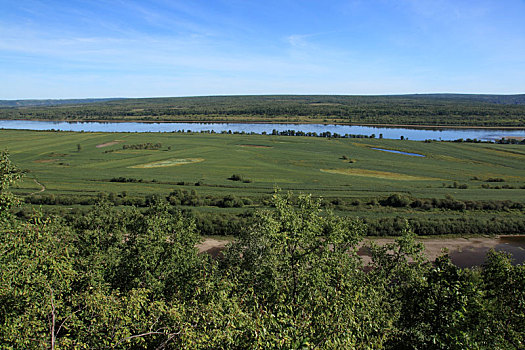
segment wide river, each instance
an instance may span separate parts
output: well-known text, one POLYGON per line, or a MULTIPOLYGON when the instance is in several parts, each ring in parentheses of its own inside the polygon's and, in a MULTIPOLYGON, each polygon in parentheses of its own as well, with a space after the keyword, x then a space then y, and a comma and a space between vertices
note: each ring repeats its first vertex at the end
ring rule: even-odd
POLYGON ((389 139, 398 139, 402 136, 406 139, 421 141, 426 139, 447 141, 467 138, 488 141, 493 141, 503 138, 525 138, 525 129, 518 130, 462 128, 429 128, 381 127, 323 124, 282 124, 260 123, 190 123, 168 122, 159 123, 141 122, 74 122, 52 121, 6 120, 0 120, 0 129, 50 130, 96 132, 175 132, 180 130, 196 132, 207 131, 213 131, 219 133, 224 131, 254 133, 260 134, 264 132, 270 133, 274 130, 281 131, 291 130, 315 133, 319 134, 325 132, 336 133, 342 135, 373 135, 389 139))

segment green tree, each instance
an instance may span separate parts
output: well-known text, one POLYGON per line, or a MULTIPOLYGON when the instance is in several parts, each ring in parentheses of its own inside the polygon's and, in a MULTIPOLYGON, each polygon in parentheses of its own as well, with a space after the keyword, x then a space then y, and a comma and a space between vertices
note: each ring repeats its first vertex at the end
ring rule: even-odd
POLYGON ((176 293, 190 293, 194 287, 194 281, 202 266, 205 259, 197 253, 196 244, 200 241, 200 237, 196 230, 194 220, 185 216, 179 211, 170 212, 169 206, 162 200, 158 200, 143 214, 136 213, 128 220, 125 239, 119 252, 120 258, 111 282, 114 287, 124 291, 134 288, 146 288, 152 290, 157 297, 169 298, 176 293))
POLYGON ((435 265, 431 267, 418 279, 413 279, 410 284, 405 284, 399 291, 396 298, 401 305, 399 318, 396 325, 398 332, 390 344, 390 348, 425 349, 467 349, 482 348, 487 347, 479 336, 484 328, 485 312, 481 289, 475 274, 468 270, 461 269, 452 264, 448 256, 443 256, 435 260, 435 265))
POLYGON ((501 252, 496 252, 492 250, 488 253, 487 258, 482 271, 482 276, 485 292, 485 297, 490 323, 485 332, 488 338, 496 341, 495 348, 511 348, 522 349, 525 345, 525 265, 513 265, 510 256, 501 252))
POLYGON ((22 176, 22 172, 10 161, 8 151, 0 151, 0 224, 5 225, 11 216, 10 209, 18 204, 18 199, 9 191, 9 187, 19 180, 22 176))
POLYGON ((383 296, 375 292, 366 281, 368 277, 362 268, 361 260, 357 254, 357 245, 363 233, 364 227, 360 221, 337 217, 330 213, 321 213, 320 203, 309 196, 299 196, 295 205, 295 200, 290 194, 286 196, 277 194, 272 198, 276 210, 259 212, 255 223, 227 251, 225 261, 228 278, 235 281, 237 292, 243 295, 243 310, 249 310, 257 325, 251 332, 253 343, 263 347, 282 347, 289 348, 312 347, 345 348, 368 346, 381 346, 390 320, 381 307, 383 296))

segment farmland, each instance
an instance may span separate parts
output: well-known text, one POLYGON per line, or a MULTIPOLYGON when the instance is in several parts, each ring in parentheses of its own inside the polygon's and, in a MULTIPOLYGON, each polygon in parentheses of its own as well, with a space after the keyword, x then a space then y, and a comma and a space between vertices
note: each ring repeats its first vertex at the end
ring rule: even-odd
MULTIPOLYGON (((358 216, 370 220, 396 220, 400 217, 443 225, 442 220, 451 220, 464 226, 487 226, 481 220, 511 220, 523 224, 523 205, 525 201, 525 150, 522 145, 505 145, 485 143, 421 142, 379 139, 338 139, 289 136, 170 133, 85 133, 18 131, 0 131, 0 148, 9 150, 12 159, 27 175, 13 192, 25 197, 28 203, 49 205, 55 208, 75 207, 91 198, 110 198, 117 204, 146 205, 145 198, 156 196, 171 198, 173 203, 205 215, 236 215, 264 205, 276 188, 297 193, 309 193, 322 198, 324 205, 342 215, 358 216), (414 153, 425 157, 385 152, 374 148, 414 153)), ((454 233, 481 233, 474 229, 454 233)), ((375 230, 381 230, 381 223, 375 230)))

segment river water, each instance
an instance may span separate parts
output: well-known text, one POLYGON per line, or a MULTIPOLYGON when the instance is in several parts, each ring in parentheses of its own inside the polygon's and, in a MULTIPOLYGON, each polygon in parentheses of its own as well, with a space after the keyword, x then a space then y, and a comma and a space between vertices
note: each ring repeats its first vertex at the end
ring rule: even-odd
MULTIPOLYGON (((486 261, 487 254, 492 248, 496 251, 503 252, 510 255, 513 264, 525 264, 525 235, 520 236, 502 236, 491 238, 490 237, 450 238, 443 237, 437 238, 429 237, 419 240, 425 246, 425 254, 430 261, 434 261, 435 259, 443 254, 443 249, 447 249, 452 262, 457 266, 464 268, 469 268, 483 265, 486 261)), ((358 251, 366 265, 371 262, 371 251, 363 244, 358 251)), ((373 238, 372 240, 377 244, 381 246, 385 244, 394 242, 394 238, 373 238)))
POLYGON ((446 141, 471 138, 486 141, 493 141, 503 138, 525 138, 525 129, 515 130, 494 129, 438 128, 430 128, 426 129, 420 128, 383 127, 323 124, 282 124, 260 123, 184 123, 168 122, 160 123, 138 122, 75 122, 53 121, 11 120, 0 120, 0 129, 51 130, 86 132, 169 132, 186 131, 199 132, 204 131, 225 132, 270 133, 275 129, 279 132, 289 130, 302 131, 306 133, 315 133, 319 134, 325 132, 336 133, 342 135, 361 135, 381 137, 388 139, 398 139, 402 138, 420 141, 429 139, 446 141))
POLYGON ((450 256, 453 263, 460 267, 473 267, 482 265, 485 261, 486 255, 491 248, 497 251, 504 252, 510 255, 514 264, 525 264, 525 236, 502 236, 502 237, 495 239, 493 243, 486 244, 473 244, 466 246, 460 248, 462 249, 452 249, 450 252, 450 256))

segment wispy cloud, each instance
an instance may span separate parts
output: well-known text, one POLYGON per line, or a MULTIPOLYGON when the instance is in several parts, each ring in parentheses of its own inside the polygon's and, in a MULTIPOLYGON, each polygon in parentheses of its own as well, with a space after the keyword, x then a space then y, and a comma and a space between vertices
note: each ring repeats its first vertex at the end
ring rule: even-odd
POLYGON ((310 35, 306 35, 294 34, 286 37, 287 42, 293 47, 296 48, 303 48, 309 46, 310 44, 307 39, 312 36, 310 35))
POLYGON ((427 91, 462 91, 477 87, 488 90, 497 86, 503 91, 520 91, 525 77, 525 27, 519 14, 525 12, 523 1, 509 0, 503 4, 489 0, 482 0, 474 6, 470 2, 446 0, 406 0, 395 2, 384 0, 337 0, 325 6, 312 2, 279 1, 255 2, 236 0, 204 1, 143 0, 51 1, 27 1, 6 3, 0 16, 0 74, 4 84, 0 86, 0 98, 36 97, 39 91, 60 97, 70 91, 77 91, 75 97, 145 95, 240 93, 392 93, 427 91), (70 90, 62 87, 72 85, 70 90))

